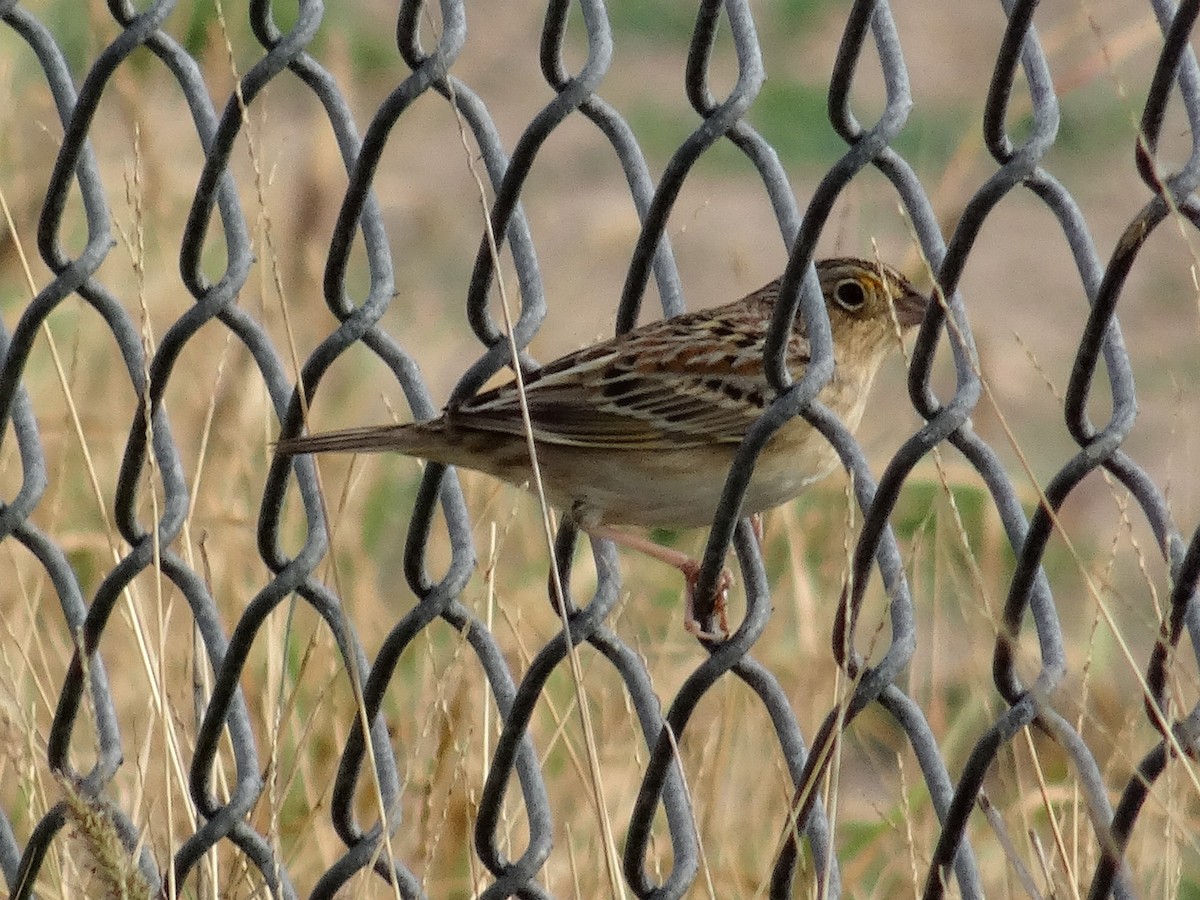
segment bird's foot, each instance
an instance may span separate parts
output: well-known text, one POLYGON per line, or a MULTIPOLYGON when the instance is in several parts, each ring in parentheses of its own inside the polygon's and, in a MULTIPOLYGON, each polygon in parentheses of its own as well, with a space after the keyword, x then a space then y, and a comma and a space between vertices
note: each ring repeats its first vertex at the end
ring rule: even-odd
POLYGON ((705 629, 695 613, 697 587, 700 571, 700 562, 689 559, 679 566, 685 577, 686 592, 684 626, 689 633, 702 640, 711 641, 722 641, 728 639, 730 632, 726 604, 729 589, 734 585, 734 577, 728 568, 722 568, 712 600, 712 616, 716 617, 717 631, 710 631, 705 629))
POLYGON ((716 617, 720 632, 707 631, 694 615, 696 589, 700 571, 700 563, 686 554, 658 544, 645 537, 629 534, 606 525, 581 525, 582 529, 591 536, 608 539, 628 548, 636 550, 680 570, 684 575, 686 587, 685 618, 684 623, 686 631, 699 638, 711 641, 723 641, 730 635, 725 604, 728 592, 734 583, 734 577, 728 568, 722 568, 712 602, 712 612, 716 617))

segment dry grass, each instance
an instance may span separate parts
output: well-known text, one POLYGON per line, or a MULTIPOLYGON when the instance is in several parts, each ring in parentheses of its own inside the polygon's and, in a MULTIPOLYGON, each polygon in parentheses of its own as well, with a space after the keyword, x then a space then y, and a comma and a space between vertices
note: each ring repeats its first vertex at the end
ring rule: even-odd
MULTIPOLYGON (((1141 516, 1121 489, 1096 476, 1066 505, 1046 562, 1066 634, 1070 671, 1053 702, 1078 727, 1116 792, 1157 737, 1142 712, 1140 673, 1162 616, 1169 581, 1141 516)), ((977 476, 948 453, 919 467, 894 517, 918 606, 919 646, 902 685, 924 709, 952 776, 1003 706, 991 682, 991 655, 1013 561, 977 476)), ((964 284, 989 389, 975 424, 1004 454, 1027 509, 1069 451, 1059 405, 1084 306, 1041 211, 1015 197, 985 234, 964 284), (1054 329, 1030 290, 1069 298, 1054 329)), ((464 636, 436 622, 405 652, 384 706, 405 789, 391 851, 419 874, 429 897, 469 897, 488 881, 473 852, 471 830, 499 727, 497 711, 464 636)), ((242 677, 267 786, 249 823, 269 838, 302 894, 344 851, 327 818, 339 753, 356 718, 356 694, 326 624, 303 602, 278 608, 262 627, 242 677)), ((113 851, 110 815, 48 769, 45 742, 74 645, 43 567, 12 539, 4 543, 8 588, 0 594, 0 803, 20 840, 60 800, 79 839, 56 842, 38 880, 41 896, 137 895, 107 874, 129 868, 113 851)), ((172 549, 206 578, 228 631, 269 575, 254 549, 257 508, 277 423, 247 351, 213 326, 191 341, 165 400, 193 493, 186 528, 172 549)), ((124 762, 103 795, 131 817, 161 868, 198 824, 186 781, 199 719, 192 695, 212 680, 182 595, 152 570, 127 589, 100 645, 123 731, 124 762)), ((51 482, 33 518, 67 553, 88 601, 127 547, 112 523, 112 491, 137 399, 97 316, 78 301, 51 315, 24 376, 43 436, 51 482)), ((415 106, 376 181, 398 260, 399 295, 384 325, 418 355, 435 397, 442 398, 475 348, 460 307, 481 227, 479 197, 452 116, 431 100, 415 106)), ((334 325, 320 300, 320 268, 345 179, 319 111, 294 84, 282 83, 252 112, 234 166, 254 225, 259 266, 240 298, 293 359, 301 360, 334 325)), ((647 754, 622 683, 601 655, 586 647, 550 678, 531 725, 555 815, 555 847, 542 881, 556 897, 619 894, 602 861, 608 832, 618 855, 647 754)), ((191 302, 176 273, 177 244, 201 157, 186 129, 161 126, 181 104, 148 70, 119 69, 93 132, 121 242, 101 271, 154 345, 191 302)), ((728 675, 704 698, 680 744, 704 857, 695 897, 761 897, 793 789, 770 720, 747 687, 728 675)), ((637 223, 615 174, 600 167, 584 185, 578 162, 600 158, 595 133, 575 123, 552 141, 526 195, 552 308, 534 351, 544 359, 590 341, 606 330, 637 223)), ((783 683, 807 735, 850 689, 828 652, 830 624, 859 522, 837 478, 766 518, 766 556, 776 610, 753 654, 783 683)), ((823 793, 832 812, 843 882, 854 897, 917 894, 938 833, 936 816, 905 738, 881 710, 867 710, 844 735, 823 793)), ((977 813, 969 831, 990 896, 1025 896, 1024 875, 1047 897, 1085 893, 1098 852, 1069 756, 1032 729, 1003 750, 986 784, 990 814, 977 813)), ((1140 378, 1143 417, 1130 446, 1169 495, 1181 529, 1195 521, 1195 291, 1189 291, 1190 242, 1168 233, 1150 243, 1122 320, 1140 378)), ((321 577, 337 587, 369 658, 414 599, 403 583, 400 554, 420 466, 405 459, 378 458, 320 463, 335 538, 321 577)), ((480 563, 461 600, 491 627, 518 676, 560 627, 545 593, 546 552, 539 511, 531 495, 463 473, 480 563)), ((687 287, 708 303, 758 285, 783 262, 769 209, 744 168, 712 167, 684 190, 671 225, 687 287)), ((34 257, 36 212, 61 132, 47 98, 4 42, 0 76, 23 101, 0 114, 0 192, 14 223, 0 250, 0 298, 8 327, 48 274, 34 257)), ((665 705, 706 655, 682 630, 678 577, 651 561, 622 557, 625 592, 610 625, 642 658, 665 705)), ((1151 792, 1128 851, 1140 895, 1200 894, 1196 772, 1177 760, 1151 792)), ((1047 47, 1088 87, 1115 95, 1143 71, 1157 46, 1139 18, 1102 35, 1065 19, 1048 27, 1047 47)), ((406 416, 401 394, 363 350, 334 367, 311 411, 321 428, 406 416)), ((911 255, 906 227, 878 180, 866 176, 839 210, 828 249, 911 255)), ((497 36, 455 71, 482 84, 509 142, 548 94, 486 80, 505 47, 530 41, 511 15, 480 9, 471 24, 497 36)), ((1096 170, 1127 172, 1131 132, 1119 124, 1120 151, 1062 160, 1063 176, 1095 218, 1099 245, 1136 207, 1136 190, 1103 201, 1083 176, 1096 170)), ((888 371, 860 437, 878 466, 914 427, 897 364, 888 371)), ((950 164, 926 174, 940 209, 956 209, 990 169, 971 133, 957 133, 950 164)), ((251 897, 263 888, 241 857, 224 842, 186 886, 188 896, 251 897)), ((335 34, 323 56, 366 119, 396 70, 363 74, 335 34)), ((876 658, 889 637, 886 599, 872 583, 859 631, 860 649, 876 658)), ((233 65, 218 38, 203 63, 217 97, 246 63, 236 34, 233 65)), ((503 822, 511 856, 527 841, 520 793, 510 787, 503 822)), ((71 764, 85 772, 94 762, 93 722, 83 715, 73 736, 71 764)), ((1197 674, 1183 652, 1173 669, 1176 709, 1192 708, 1197 674)), ((10 434, 0 457, 0 492, 11 498, 22 472, 10 434)), ((160 517, 159 476, 144 472, 140 522, 160 517)), ((648 865, 655 874, 671 870, 671 849, 660 820, 648 865)), ((377 793, 363 778, 355 804, 362 823, 378 817, 377 793)), ((643 75, 678 77, 681 47, 670 48, 643 75)), ((361 875, 344 896, 393 896, 375 876, 361 875)), ((619 57, 609 98, 631 102, 643 85, 622 77, 619 57)), ((791 39, 826 55, 836 13, 824 28, 791 39)), ((594 576, 581 550, 574 593, 586 598, 594 576)), ((1019 648, 1023 673, 1036 672, 1037 646, 1029 633, 1019 648)), ((436 575, 449 557, 438 528, 428 563, 436 575)), ((286 534, 299 546, 304 520, 293 502, 286 534)), ((83 226, 76 207, 63 241, 77 246, 83 226)), ((216 783, 232 777, 233 757, 223 746, 216 783)), ((796 164, 798 183, 820 170, 816 160, 796 164)), ((937 45, 938 33, 904 33, 918 44, 937 45)), ((703 535, 683 533, 680 545, 700 550, 703 535)))

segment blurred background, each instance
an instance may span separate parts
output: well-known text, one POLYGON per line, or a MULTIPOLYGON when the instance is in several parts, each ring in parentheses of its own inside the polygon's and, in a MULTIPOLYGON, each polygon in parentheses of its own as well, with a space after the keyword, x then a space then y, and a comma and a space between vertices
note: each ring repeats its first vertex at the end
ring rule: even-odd
MULTIPOLYGON (((1059 225, 1036 196, 1015 190, 990 214, 960 282, 986 385, 973 425, 1000 455, 1028 512, 1051 476, 1078 450, 1063 424, 1062 400, 1087 314, 1087 300, 1059 225)), ((1126 492, 1096 472, 1067 500, 1045 561, 1068 642, 1070 673, 1057 707, 1077 724, 1116 791, 1156 739, 1141 710, 1140 669, 1157 634, 1170 579, 1149 528, 1126 492)), ((894 515, 918 607, 920 640, 905 686, 926 711, 952 776, 1003 704, 991 684, 991 656, 1013 556, 978 476, 950 449, 918 466, 894 515)), ((463 309, 485 210, 454 112, 430 92, 401 116, 374 181, 396 267, 396 295, 380 324, 415 358, 438 406, 480 351, 463 309)), ((347 176, 323 110, 296 78, 281 76, 250 107, 231 162, 259 260, 237 303, 266 326, 281 354, 299 364, 338 324, 323 302, 322 272, 347 176)), ((97 274, 138 322, 148 350, 194 302, 179 276, 179 242, 204 159, 181 93, 149 51, 140 48, 114 72, 90 131, 119 243, 97 274)), ((246 348, 213 324, 188 342, 164 401, 192 490, 181 552, 204 573, 228 630, 269 574, 255 550, 255 525, 278 423, 246 348)), ((1133 166, 1139 117, 1163 38, 1149 6, 1111 0, 1041 3, 1035 21, 1061 102, 1061 131, 1043 164, 1079 202, 1102 261, 1151 194, 1133 166)), ((32 519, 66 551, 87 598, 127 549, 112 525, 112 496, 138 398, 99 316, 82 302, 65 302, 48 318, 23 374, 47 454, 51 482, 32 519)), ((429 896, 470 896, 482 877, 468 835, 496 726, 495 712, 458 633, 441 624, 404 656, 386 709, 404 780, 404 828, 392 849, 422 873, 429 896)), ((274 612, 241 679, 277 790, 261 802, 253 824, 276 842, 297 886, 309 886, 343 851, 325 816, 338 753, 353 722, 354 696, 327 629, 304 604, 274 612)), ((623 175, 598 129, 575 114, 543 146, 521 196, 539 258, 549 311, 531 349, 542 362, 609 335, 639 224, 623 175)), ((1154 232, 1122 291, 1118 314, 1138 385, 1140 417, 1124 447, 1164 491, 1185 540, 1197 521, 1198 312, 1196 231, 1180 217, 1154 232)), ((103 642, 125 732, 125 765, 110 788, 164 866, 187 819, 183 766, 161 762, 196 732, 191 687, 198 664, 182 599, 147 571, 121 608, 103 642), (180 807, 169 811, 150 800, 164 790, 180 807)), ((981 115, 1006 19, 1001 5, 913 2, 894 5, 915 104, 895 148, 917 171, 948 237, 966 203, 998 166, 983 145, 981 115)), ((791 790, 767 716, 732 679, 708 694, 683 752, 711 874, 704 896, 753 896, 762 888, 791 790)), ((827 646, 859 519, 840 474, 767 518, 765 547, 776 612, 754 653, 783 683, 807 735, 845 686, 827 646)), ((21 841, 55 797, 43 748, 72 647, 41 567, 9 540, 0 650, 0 795, 21 841)), ((911 790, 912 753, 886 717, 868 711, 846 735, 834 833, 845 884, 866 896, 915 889, 938 832, 928 798, 911 790)), ((757 171, 725 141, 703 154, 673 207, 668 229, 690 308, 726 303, 780 274, 788 252, 757 171)), ((421 470, 413 460, 383 458, 321 461, 334 545, 323 576, 336 588, 369 656, 415 599, 402 585, 401 549, 421 470)), ((831 0, 763 0, 752 5, 768 78, 746 118, 777 149, 802 209, 819 179, 846 149, 826 117, 828 82, 849 5, 831 0)), ((13 101, 0 107, 0 188, 9 219, 0 233, 0 313, 11 332, 34 294, 53 277, 37 254, 36 226, 63 128, 29 48, 0 27, 0 83, 13 101)), ((481 566, 462 600, 490 625, 518 674, 559 626, 545 598, 546 552, 534 501, 521 491, 462 474, 481 566)), ((695 4, 628 0, 609 7, 616 53, 599 92, 632 126, 655 178, 699 122, 682 89, 695 4)), ((1053 809, 1070 823, 1074 849, 1036 872, 1049 896, 1085 891, 1095 847, 1065 758, 1038 733, 1007 752, 988 791, 1033 868, 1053 809)), ((544 3, 470 3, 467 42, 452 71, 484 99, 508 149, 554 95, 537 68, 544 3)), ((599 847, 594 809, 571 802, 583 777, 572 684, 565 672, 552 681, 533 727, 560 820, 545 883, 555 896, 598 896, 599 871, 574 859, 599 847)), ((331 4, 309 52, 332 72, 363 129, 409 71, 395 52, 393 3, 331 4)), ((668 699, 706 654, 683 630, 679 579, 653 562, 622 556, 625 592, 612 625, 646 662, 660 697, 668 699)), ((841 195, 818 255, 881 256, 927 288, 931 279, 892 187, 868 169, 841 195)), ((1143 893, 1199 897, 1195 781, 1160 788, 1129 849, 1143 893)), ((239 8, 184 0, 163 26, 195 56, 218 109, 262 52, 239 8)), ((411 418, 400 387, 364 347, 336 362, 311 405, 310 422, 319 430, 411 418)), ((622 835, 645 754, 620 686, 595 653, 586 658, 598 726, 628 739, 602 742, 607 804, 622 835)), ((26 2, 63 49, 77 85, 120 30, 101 3, 26 2)), ((921 422, 907 398, 904 363, 897 353, 881 377, 858 436, 876 473, 921 422)), ((983 819, 970 828, 990 894, 1018 896, 1012 861, 983 819)), ((883 83, 870 45, 854 80, 855 115, 870 124, 883 108, 883 83)), ((1175 103, 1157 159, 1167 171, 1193 152, 1182 104, 1175 103)), ((87 866, 67 853, 42 870, 47 897, 87 881, 87 866)), ((738 76, 734 47, 721 28, 710 89, 721 98, 738 76)), ((222 896, 253 896, 229 850, 210 876, 222 896)), ((0 453, 0 496, 14 497, 23 477, 11 428, 0 453)), ((87 239, 81 202, 73 193, 59 238, 69 256, 87 239)), ((886 597, 873 583, 861 635, 885 629, 886 597)), ((215 225, 203 253, 205 272, 218 278, 226 261, 215 225)), ((1029 102, 1018 92, 1007 125, 1016 140, 1029 131, 1029 102)), ((1196 697, 1195 666, 1180 660, 1177 689, 1186 709, 1196 697)), ((567 43, 578 66, 586 59, 586 34, 575 9, 567 43)), ((359 245, 347 285, 365 296, 369 274, 359 245)), ((299 547, 305 532, 302 510, 289 504, 287 537, 299 547)), ((944 340, 936 384, 950 397, 953 374, 944 340)), ((157 473, 147 471, 141 507, 153 522, 157 473)), ((703 532, 655 535, 700 553, 703 532)), ((1096 385, 1091 418, 1107 421, 1107 390, 1096 385)), ((449 558, 443 532, 435 531, 431 568, 449 558)), ((361 896, 387 895, 382 881, 361 875, 361 896)), ((441 28, 437 9, 426 10, 429 47, 441 28)), ((641 318, 660 315, 652 280, 641 318)))

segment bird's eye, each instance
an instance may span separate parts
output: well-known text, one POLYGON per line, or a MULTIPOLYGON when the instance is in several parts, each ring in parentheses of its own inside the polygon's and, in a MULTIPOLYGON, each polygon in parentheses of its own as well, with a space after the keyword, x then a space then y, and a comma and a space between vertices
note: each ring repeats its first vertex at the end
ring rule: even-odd
POLYGON ((844 309, 851 312, 859 310, 866 302, 866 293, 862 284, 856 280, 845 280, 838 283, 834 288, 833 295, 835 302, 844 309))

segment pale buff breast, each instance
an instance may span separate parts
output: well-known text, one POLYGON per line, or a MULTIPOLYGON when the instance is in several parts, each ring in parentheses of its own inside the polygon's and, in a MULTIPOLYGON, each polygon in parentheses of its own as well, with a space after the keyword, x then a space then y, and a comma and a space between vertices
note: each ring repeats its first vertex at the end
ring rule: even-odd
MULTIPOLYGON (((712 522, 736 448, 723 444, 709 449, 614 451, 584 454, 571 447, 544 446, 538 457, 548 498, 554 506, 569 511, 585 524, 702 527, 712 522)), ((743 515, 756 514, 794 499, 808 486, 837 469, 838 458, 829 442, 800 418, 777 433, 758 458, 743 504, 743 515)))
MULTIPOLYGON (((551 505, 574 516, 583 525, 704 527, 712 522, 736 451, 736 445, 716 444, 709 448, 639 450, 595 449, 539 442, 538 459, 545 493, 551 505)), ((831 443, 800 416, 778 431, 759 456, 743 502, 742 515, 752 515, 795 499, 806 487, 832 473, 840 463, 831 443)), ((453 453, 444 453, 444 461, 475 468, 520 486, 530 480, 527 444, 514 436, 474 434, 456 441, 453 453)), ((872 372, 868 371, 863 379, 851 384, 836 378, 821 392, 820 399, 843 417, 844 424, 853 432, 860 422, 872 372)), ((438 454, 431 452, 420 454, 437 459, 438 454)))

